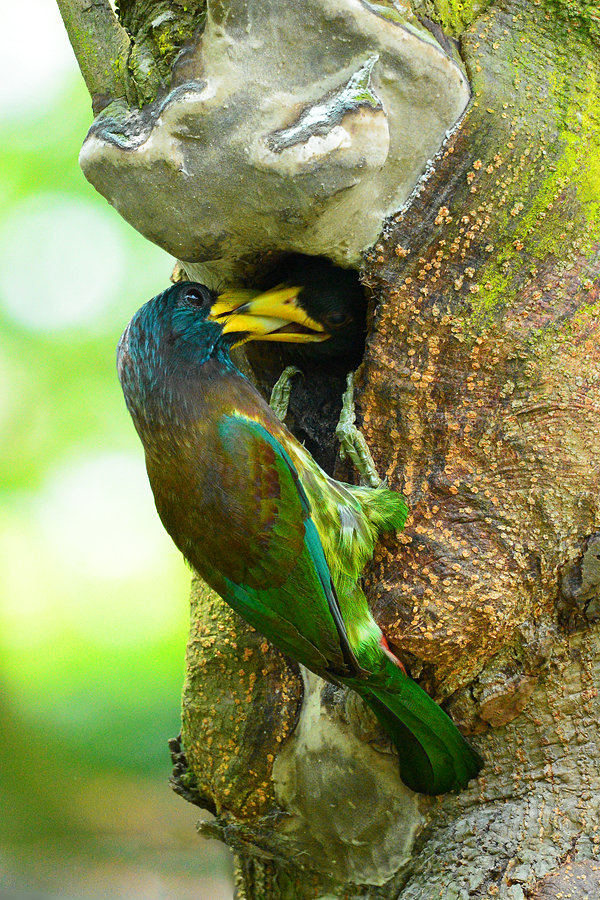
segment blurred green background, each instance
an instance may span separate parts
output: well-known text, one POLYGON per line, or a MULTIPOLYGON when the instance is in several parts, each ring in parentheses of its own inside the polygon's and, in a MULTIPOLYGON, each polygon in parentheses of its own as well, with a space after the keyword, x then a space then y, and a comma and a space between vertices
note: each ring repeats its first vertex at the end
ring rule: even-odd
POLYGON ((91 120, 90 104, 53 0, 30 0, 26 5, 3 2, 3 34, 15 36, 0 58, 0 585, 0 897, 228 900, 232 896, 229 854, 219 845, 199 838, 193 827, 202 814, 170 791, 167 739, 177 734, 188 612, 188 573, 157 520, 145 473, 141 448, 125 408, 115 372, 115 347, 126 322, 142 303, 167 285, 173 261, 127 226, 84 179, 77 165, 77 154, 91 120), (27 50, 20 42, 27 28, 27 50))

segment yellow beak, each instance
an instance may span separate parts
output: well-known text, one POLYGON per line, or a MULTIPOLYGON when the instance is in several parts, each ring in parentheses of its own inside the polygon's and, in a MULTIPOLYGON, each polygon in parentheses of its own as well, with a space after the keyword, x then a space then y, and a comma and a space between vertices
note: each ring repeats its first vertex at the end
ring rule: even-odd
POLYGON ((226 291, 219 295, 210 312, 209 319, 222 323, 224 333, 239 333, 243 336, 235 346, 251 340, 269 340, 283 342, 308 342, 323 341, 329 338, 322 325, 310 318, 297 302, 297 298, 302 288, 288 285, 279 285, 263 293, 244 289, 226 291))

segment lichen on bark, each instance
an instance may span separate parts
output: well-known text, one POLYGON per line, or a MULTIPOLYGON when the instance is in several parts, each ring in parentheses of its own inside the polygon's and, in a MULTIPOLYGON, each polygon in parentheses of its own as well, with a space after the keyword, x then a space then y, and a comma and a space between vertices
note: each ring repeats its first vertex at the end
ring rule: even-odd
POLYGON ((413 0, 413 6, 418 15, 425 16, 435 22, 449 35, 457 37, 480 15, 488 8, 492 0, 413 0))
POLYGON ((462 37, 462 51, 472 77, 475 101, 420 193, 394 221, 370 260, 368 279, 382 294, 362 373, 364 429, 386 476, 409 496, 412 512, 401 555, 389 540, 381 545, 372 573, 373 601, 391 636, 429 666, 430 686, 446 695, 471 678, 510 642, 518 641, 525 674, 532 675, 552 644, 559 568, 579 554, 582 541, 595 530, 598 519, 598 304, 599 239, 597 176, 600 152, 597 88, 598 56, 580 37, 539 7, 516 3, 497 6, 462 37), (553 71, 546 70, 550 46, 553 71))
POLYGON ((203 29, 206 17, 207 0, 119 0, 115 6, 120 21, 131 37, 132 45, 128 61, 128 68, 137 89, 137 103, 141 106, 155 100, 158 95, 171 81, 173 64, 185 45, 193 40, 203 29))
POLYGON ((113 99, 127 96, 127 64, 130 48, 130 43, 127 33, 118 23, 108 0, 98 0, 94 4, 83 0, 57 0, 60 12, 83 77, 91 97, 93 110, 96 114, 113 99))
POLYGON ((297 675, 297 666, 289 662, 264 638, 248 626, 200 581, 195 580, 192 594, 192 616, 183 709, 183 740, 188 764, 195 775, 197 791, 214 805, 222 829, 229 829, 230 837, 235 831, 235 822, 245 820, 256 824, 274 814, 275 804, 272 779, 273 762, 297 720, 302 691, 297 675), (242 783, 246 784, 246 790, 239 790, 242 783))

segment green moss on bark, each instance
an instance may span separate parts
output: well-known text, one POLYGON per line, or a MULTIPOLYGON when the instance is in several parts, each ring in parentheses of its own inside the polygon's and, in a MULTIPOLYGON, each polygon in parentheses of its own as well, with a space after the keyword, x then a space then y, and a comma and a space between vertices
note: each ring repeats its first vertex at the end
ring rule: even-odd
POLYGON ((581 540, 597 530, 598 400, 597 316, 593 312, 600 290, 600 119, 599 106, 600 60, 595 46, 561 18, 557 20, 540 4, 516 0, 489 9, 462 37, 461 46, 473 87, 473 100, 466 117, 409 208, 396 218, 370 260, 369 281, 386 285, 364 363, 363 426, 369 445, 380 453, 379 469, 408 496, 412 514, 399 552, 388 547, 375 562, 373 587, 387 634, 431 666, 431 687, 447 694, 471 678, 509 645, 525 624, 533 629, 525 639, 531 659, 542 658, 539 636, 552 627, 557 569, 578 552, 581 540))
POLYGON ((596 43, 600 42, 600 9, 597 0, 544 0, 546 6, 553 15, 561 19, 573 30, 585 38, 594 40, 596 43))
POLYGON ((440 25, 446 34, 457 37, 490 6, 491 0, 416 0, 414 7, 416 13, 421 16, 425 16, 440 25))
POLYGON ((191 42, 204 27, 206 18, 206 0, 121 0, 117 5, 117 13, 121 22, 132 38, 132 49, 129 60, 129 69, 137 87, 139 104, 143 105, 155 99, 162 87, 169 84, 173 64, 184 45, 191 42))

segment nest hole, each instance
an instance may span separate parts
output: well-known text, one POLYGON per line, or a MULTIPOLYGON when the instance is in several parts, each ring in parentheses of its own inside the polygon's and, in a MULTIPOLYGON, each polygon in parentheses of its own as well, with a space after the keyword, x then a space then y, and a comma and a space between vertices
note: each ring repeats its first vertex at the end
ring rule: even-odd
POLYGON ((323 324, 330 337, 318 343, 251 342, 245 345, 246 356, 258 387, 268 399, 273 386, 286 366, 295 364, 303 373, 294 379, 286 425, 307 448, 322 468, 332 475, 336 463, 338 448, 335 431, 341 410, 347 372, 357 370, 363 358, 367 331, 367 315, 368 299, 357 270, 338 267, 327 258, 298 254, 273 254, 265 258, 253 269, 247 284, 265 291, 281 283, 298 284, 304 288, 297 299, 310 316, 323 324))

